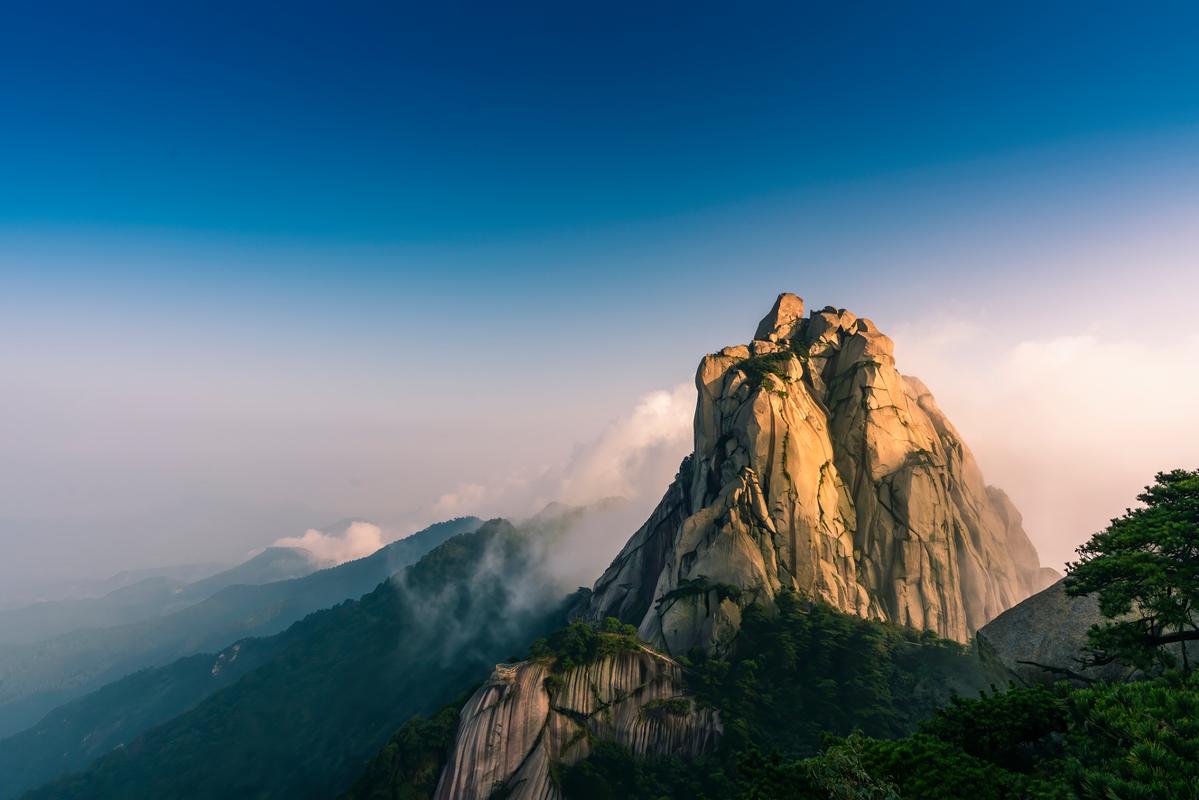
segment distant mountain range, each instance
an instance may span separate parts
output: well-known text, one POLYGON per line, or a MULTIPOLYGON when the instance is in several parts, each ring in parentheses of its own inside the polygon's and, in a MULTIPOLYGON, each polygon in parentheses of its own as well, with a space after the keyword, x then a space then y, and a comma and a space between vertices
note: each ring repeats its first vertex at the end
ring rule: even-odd
POLYGON ((51 580, 40 585, 42 594, 34 596, 7 595, 0 599, 0 611, 24 608, 38 604, 66 600, 97 598, 150 578, 167 578, 185 583, 193 582, 220 572, 228 567, 228 563, 207 562, 180 564, 123 570, 105 578, 94 578, 51 580))
MULTIPOLYGON (((82 766, 98 753, 107 752, 84 773, 49 784, 28 797, 328 797, 347 786, 394 730, 414 713, 428 712, 468 688, 498 660, 521 653, 533 638, 562 624, 576 599, 551 600, 541 588, 550 584, 538 571, 547 548, 569 523, 569 516, 520 529, 501 519, 449 539, 411 566, 362 597, 313 614, 274 637, 244 640, 210 656, 194 656, 130 676, 53 712, 35 728, 0 743, 0 797, 11 797, 51 775, 82 766)), ((439 529, 467 526, 462 520, 439 529)))
POLYGON ((190 582, 163 575, 145 577, 96 597, 40 602, 28 606, 0 611, 0 644, 25 643, 49 639, 61 634, 87 629, 116 626, 162 616, 203 600, 226 587, 234 585, 255 585, 307 575, 314 570, 311 558, 301 549, 271 547, 243 563, 229 569, 190 582))
POLYGON ((869 320, 830 306, 806 315, 801 298, 783 293, 747 344, 729 346, 700 360, 694 446, 660 503, 590 589, 571 593, 553 569, 585 552, 571 533, 611 530, 617 503, 579 509, 554 505, 526 522, 455 520, 414 535, 366 559, 292 580, 228 587, 161 617, 6 647, 0 655, 0 717, 26 721, 57 705, 39 724, 0 741, 0 800, 23 795, 29 800, 112 798, 327 798, 349 790, 349 797, 461 800, 628 796, 629 781, 641 781, 645 797, 689 797, 754 778, 742 766, 771 769, 771 751, 792 758, 813 755, 826 734, 906 737, 957 693, 974 694, 1015 677, 1002 652, 977 649, 971 638, 999 614, 1051 581, 1006 494, 986 484, 968 448, 920 381, 897 371, 891 341, 869 320))
POLYGON ((271 548, 242 565, 185 587, 171 597, 182 595, 198 600, 166 614, 115 627, 83 629, 35 642, 7 645, 0 649, 0 736, 8 736, 31 726, 52 709, 140 669, 164 664, 194 653, 218 651, 240 638, 274 634, 309 613, 364 594, 388 577, 454 535, 476 529, 481 520, 464 518, 438 524, 383 548, 371 556, 289 580, 264 581, 298 571, 312 571, 302 550, 271 548))

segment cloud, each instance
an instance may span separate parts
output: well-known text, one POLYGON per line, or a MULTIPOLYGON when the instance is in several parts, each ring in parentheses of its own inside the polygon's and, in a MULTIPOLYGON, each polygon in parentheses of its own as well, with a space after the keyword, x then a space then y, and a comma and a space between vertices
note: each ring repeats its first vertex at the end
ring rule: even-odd
POLYGON ((1178 333, 1168 320, 1145 319, 1143 324, 1039 335, 1035 331, 1023 334, 951 320, 894 331, 898 368, 922 378, 975 453, 988 481, 1005 489, 1025 516, 1025 525, 1046 564, 1059 567, 1085 539, 1135 503, 1135 495, 1162 469, 1199 466, 1199 369, 1195 368, 1199 336, 1178 333))
POLYGON ((550 467, 516 469, 512 473, 485 483, 468 481, 437 497, 427 516, 434 520, 465 514, 522 518, 535 513, 554 500, 573 505, 587 505, 608 497, 622 497, 640 506, 658 499, 674 475, 682 458, 691 451, 695 390, 690 384, 681 384, 669 390, 658 390, 641 397, 628 413, 609 423, 593 441, 577 444, 564 462, 550 467))
MULTIPOLYGON (((557 506, 516 525, 518 546, 514 548, 514 539, 502 535, 487 542, 480 556, 469 564, 469 576, 414 588, 409 570, 402 570, 392 577, 392 584, 411 606, 421 609, 412 622, 422 638, 422 647, 447 666, 460 666, 465 658, 486 658, 487 643, 499 639, 527 639, 532 625, 541 621, 579 587, 589 587, 636 527, 644 520, 632 517, 628 502, 604 502, 585 507, 557 506)), ((509 523, 499 522, 499 530, 509 523)))
POLYGON ((383 547, 386 543, 383 532, 379 526, 364 521, 353 521, 341 531, 326 532, 314 529, 307 530, 302 536, 280 538, 274 542, 272 546, 306 549, 315 565, 323 568, 332 566, 369 555, 383 547))
POLYGON ((608 425, 598 438, 589 445, 578 447, 564 470, 558 489, 558 499, 567 503, 582 505, 607 497, 639 498, 648 495, 657 499, 677 469, 679 462, 692 448, 692 423, 695 405, 695 388, 688 384, 680 384, 672 389, 655 391, 641 398, 630 414, 608 425))

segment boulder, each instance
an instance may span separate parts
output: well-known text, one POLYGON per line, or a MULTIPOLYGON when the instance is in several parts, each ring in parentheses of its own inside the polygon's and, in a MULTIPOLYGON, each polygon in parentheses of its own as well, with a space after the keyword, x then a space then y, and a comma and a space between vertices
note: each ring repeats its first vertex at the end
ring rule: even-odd
POLYGON ((556 800, 561 796, 551 777, 551 766, 576 763, 587 756, 594 741, 615 742, 639 757, 672 755, 695 756, 714 749, 721 731, 717 712, 700 708, 684 692, 681 666, 669 658, 646 647, 605 656, 592 663, 575 667, 547 682, 548 664, 535 661, 498 665, 487 683, 474 694, 460 713, 455 743, 440 778, 434 800, 486 800, 498 793, 511 800, 556 800))

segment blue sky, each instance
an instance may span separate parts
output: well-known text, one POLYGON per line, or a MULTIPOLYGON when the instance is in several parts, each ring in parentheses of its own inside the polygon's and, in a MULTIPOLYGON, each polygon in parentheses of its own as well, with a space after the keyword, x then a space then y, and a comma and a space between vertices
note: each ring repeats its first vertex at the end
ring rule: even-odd
MULTIPOLYGON (((1093 338, 1089 359, 1145 344, 1122 314, 1184 320, 1199 302, 1199 47, 1199 13, 1192 4, 1047 3, 969 4, 729 4, 71 3, 8 3, 0 30, 0 405, 0 517, 20 571, 76 554, 82 567, 122 562, 224 557, 288 534, 306 516, 364 515, 400 526, 461 483, 486 487, 496 475, 554 467, 653 392, 687 382, 700 353, 744 339, 779 290, 857 309, 896 332, 901 369, 906 350, 962 427, 993 481, 1014 487, 1040 545, 1059 559, 1109 513, 1054 517, 1049 487, 1079 443, 1062 441, 1060 462, 1039 461, 1008 444, 1020 415, 978 401, 980 378, 1032 362, 997 345, 1039 341, 1051 355, 1065 333, 1093 338), (195 508, 221 509, 220 522, 204 522, 195 508), (127 549, 104 562, 98 554, 114 541, 127 549)), ((1104 490, 1119 511, 1155 464, 1179 457, 1178 432, 1138 429, 1122 406, 1096 408, 1094 424, 1145 448, 1104 490)), ((1151 396, 1184 396, 1194 386, 1166 374, 1139 377, 1151 396)))
POLYGON ((922 166, 954 162, 1087 136, 1116 138, 1197 122, 1199 56, 1193 42, 1199 15, 1190 4, 1155 4, 1153 13, 1120 3, 1011 4, 987 9, 974 4, 862 4, 850 10, 802 3, 755 4, 752 10, 720 4, 561 4, 497 8, 491 4, 307 3, 42 3, 9 5, 0 46, 5 121, 2 217, 8 225, 89 226, 165 229, 180 235, 267 235, 346 243, 469 241, 664 217, 922 166))

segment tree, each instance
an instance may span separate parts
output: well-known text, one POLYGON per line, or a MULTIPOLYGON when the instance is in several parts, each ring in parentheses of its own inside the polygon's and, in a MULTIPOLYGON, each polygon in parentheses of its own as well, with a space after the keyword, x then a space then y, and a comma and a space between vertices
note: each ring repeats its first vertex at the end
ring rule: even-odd
POLYGON ((1185 643, 1199 640, 1195 609, 1199 606, 1199 471, 1176 470, 1156 474, 1154 483, 1138 496, 1144 507, 1128 510, 1077 550, 1081 559, 1067 565, 1066 591, 1072 595, 1097 594, 1101 611, 1110 621, 1092 627, 1089 635, 1096 665, 1118 660, 1143 669, 1173 663, 1174 657, 1166 645, 1179 644, 1184 670, 1191 668, 1185 643))

